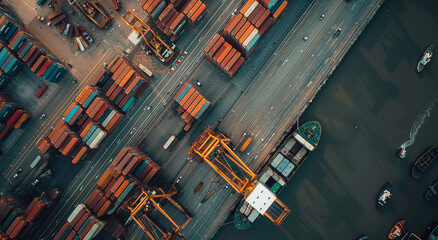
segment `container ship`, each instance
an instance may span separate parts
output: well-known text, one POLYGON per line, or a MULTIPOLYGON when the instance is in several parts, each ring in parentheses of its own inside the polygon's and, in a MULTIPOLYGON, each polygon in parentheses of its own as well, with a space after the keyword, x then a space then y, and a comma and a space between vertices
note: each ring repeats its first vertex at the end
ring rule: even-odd
MULTIPOLYGON (((314 151, 319 141, 321 133, 321 126, 319 122, 311 121, 302 125, 288 137, 275 153, 266 166, 262 170, 257 180, 262 183, 275 194, 278 195, 279 193, 304 162, 310 152, 314 151)), ((234 224, 237 229, 242 230, 250 228, 258 217, 261 214, 253 208, 243 198, 237 207, 234 214, 234 224)))

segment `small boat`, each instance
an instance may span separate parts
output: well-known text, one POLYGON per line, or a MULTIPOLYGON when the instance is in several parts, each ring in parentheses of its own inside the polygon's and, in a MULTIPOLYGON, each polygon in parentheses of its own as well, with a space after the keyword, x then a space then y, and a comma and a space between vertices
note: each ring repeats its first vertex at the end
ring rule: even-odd
POLYGON ((403 227, 405 223, 405 220, 400 220, 392 227, 388 235, 388 238, 392 240, 398 238, 407 233, 404 229, 403 227))
POLYGON ((435 227, 429 235, 427 239, 428 240, 437 240, 438 238, 438 225, 436 226, 435 227))
POLYGON ((405 159, 406 157, 406 149, 404 148, 399 148, 399 151, 397 153, 397 157, 401 159, 405 159))
POLYGON ((438 179, 433 185, 429 186, 429 188, 425 195, 425 199, 427 200, 431 200, 437 196, 438 194, 438 179))
POLYGON ((419 159, 415 162, 413 167, 412 170, 412 176, 416 178, 419 178, 424 171, 438 156, 438 149, 436 146, 432 146, 434 147, 429 148, 426 152, 421 155, 419 159))
POLYGON ((417 67, 417 72, 421 72, 424 68, 427 63, 431 60, 433 53, 433 45, 430 45, 425 51, 423 55, 419 61, 418 60, 417 67))
POLYGON ((378 206, 385 206, 387 202, 388 202, 392 195, 392 185, 390 184, 386 184, 385 186, 380 192, 378 196, 377 202, 378 206))

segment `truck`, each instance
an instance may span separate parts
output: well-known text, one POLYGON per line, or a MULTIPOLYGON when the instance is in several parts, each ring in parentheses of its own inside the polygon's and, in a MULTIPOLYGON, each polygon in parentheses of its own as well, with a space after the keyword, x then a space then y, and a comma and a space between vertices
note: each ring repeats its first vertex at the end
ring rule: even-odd
POLYGON ((176 137, 175 135, 171 135, 170 137, 163 146, 163 149, 167 150, 168 148, 172 143, 175 139, 176 137))
POLYGON ((41 161, 42 157, 41 155, 38 155, 33 161, 30 165, 31 168, 35 168, 40 161, 41 161))
POLYGON ((139 68, 148 76, 151 78, 154 76, 152 70, 151 72, 148 68, 141 64, 139 64, 139 68))

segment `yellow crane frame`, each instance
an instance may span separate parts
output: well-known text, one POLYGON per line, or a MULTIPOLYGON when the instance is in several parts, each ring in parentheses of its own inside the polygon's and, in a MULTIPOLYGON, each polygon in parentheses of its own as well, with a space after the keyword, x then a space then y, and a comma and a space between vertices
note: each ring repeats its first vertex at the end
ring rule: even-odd
POLYGON ((168 232, 164 230, 157 224, 145 214, 142 215, 153 227, 161 232, 163 236, 160 240, 168 240, 175 239, 176 236, 180 239, 184 239, 180 233, 192 219, 190 215, 176 202, 172 198, 177 192, 176 190, 166 193, 160 188, 147 191, 142 188, 140 194, 132 203, 128 205, 128 208, 131 212, 131 216, 134 220, 142 229, 152 240, 158 240, 154 234, 154 230, 150 228, 147 224, 141 217, 137 215, 139 211, 143 209, 147 204, 148 202, 165 217, 168 221, 172 223, 173 227, 172 228, 173 232, 168 232), (183 225, 179 226, 165 211, 159 204, 163 199, 166 199, 187 217, 186 221, 183 225))
POLYGON ((89 19, 101 29, 105 28, 106 26, 111 20, 114 16, 113 15, 109 15, 94 2, 97 0, 86 0, 86 3, 90 4, 95 10, 96 10, 105 18, 103 22, 99 23, 96 19, 95 20, 93 14, 91 14, 84 9, 84 7, 77 1, 79 0, 66 0, 71 4, 76 4, 75 6, 89 19))
MULTIPOLYGON (((230 143, 230 139, 221 133, 217 133, 210 128, 207 128, 195 141, 191 148, 189 150, 189 154, 193 152, 200 156, 203 159, 233 188, 240 194, 241 194, 246 198, 254 189, 256 185, 255 181, 258 175, 253 172, 234 152, 227 144, 230 143), (242 176, 238 176, 228 163, 233 163, 242 172, 242 176), (225 156, 225 161, 219 156, 225 156), (228 159, 231 162, 227 162, 228 159)), ((285 209, 276 219, 265 212, 264 216, 265 216, 277 225, 281 224, 281 223, 290 212, 289 208, 277 198, 276 198, 275 202, 285 209)))
POLYGON ((132 12, 129 10, 121 17, 136 33, 141 35, 150 49, 160 58, 166 63, 172 59, 176 53, 162 38, 151 29, 149 25, 139 18, 132 12), (168 51, 172 52, 170 56, 166 58, 159 52, 160 45, 165 47, 168 51), (149 40, 145 35, 151 33, 153 37, 149 40), (128 15, 132 19, 128 21, 128 15), (136 24, 138 22, 140 26, 136 24))

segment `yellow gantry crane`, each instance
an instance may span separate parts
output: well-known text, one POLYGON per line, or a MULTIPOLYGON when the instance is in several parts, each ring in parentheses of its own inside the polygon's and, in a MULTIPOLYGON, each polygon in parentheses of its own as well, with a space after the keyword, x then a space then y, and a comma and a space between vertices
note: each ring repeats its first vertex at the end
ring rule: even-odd
POLYGON ((177 47, 171 42, 167 43, 156 33, 150 28, 151 27, 139 18, 132 12, 128 10, 122 17, 123 20, 138 34, 142 36, 148 46, 159 58, 162 62, 166 63, 170 61, 176 53, 175 49, 177 47))
POLYGON ((256 182, 257 176, 233 151, 228 145, 231 140, 221 133, 215 132, 211 128, 207 128, 196 140, 189 150, 189 154, 193 155, 194 152, 199 157, 203 159, 233 188, 240 194, 242 194, 248 203, 260 213, 268 218, 277 225, 281 224, 281 223, 290 212, 289 208, 262 184, 257 181, 256 182), (274 203, 282 209, 281 213, 273 215, 266 210, 274 203))
POLYGON ((110 21, 111 21, 114 16, 112 15, 108 15, 101 5, 96 1, 98 0, 87 0, 82 2, 84 3, 80 3, 79 0, 67 0, 70 4, 71 5, 75 4, 76 7, 89 19, 101 29, 105 28, 110 21), (98 18, 104 18, 100 20, 98 18))
POLYGON ((132 203, 128 204, 128 208, 131 212, 131 216, 134 220, 152 240, 162 240, 185 239, 180 233, 192 219, 190 215, 176 202, 172 198, 177 192, 177 190, 170 191, 169 193, 165 193, 161 188, 150 189, 147 191, 141 187, 141 193, 132 203), (175 208, 185 215, 186 221, 181 226, 176 223, 159 204, 163 205, 164 201, 171 203, 175 208), (166 230, 152 218, 150 213, 157 211, 160 213, 160 219, 165 219, 171 223, 172 227, 171 231, 166 230))

